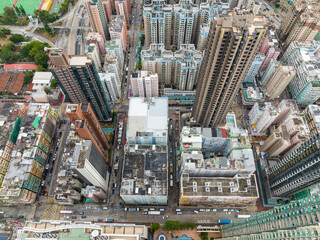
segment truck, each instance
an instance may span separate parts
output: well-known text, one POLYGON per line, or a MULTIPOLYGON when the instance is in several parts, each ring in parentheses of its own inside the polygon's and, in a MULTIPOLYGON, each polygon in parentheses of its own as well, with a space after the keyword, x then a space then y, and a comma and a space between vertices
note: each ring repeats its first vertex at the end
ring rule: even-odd
POLYGON ((170 180, 170 187, 173 187, 173 180, 170 180))
POLYGON ((244 219, 249 218, 252 216, 250 215, 237 215, 238 218, 246 218, 244 219))
POLYGON ((162 213, 159 211, 148 211, 148 214, 151 215, 159 215, 162 213))
POLYGON ((232 223, 232 220, 226 219, 221 219, 217 221, 220 223, 227 224, 232 223))

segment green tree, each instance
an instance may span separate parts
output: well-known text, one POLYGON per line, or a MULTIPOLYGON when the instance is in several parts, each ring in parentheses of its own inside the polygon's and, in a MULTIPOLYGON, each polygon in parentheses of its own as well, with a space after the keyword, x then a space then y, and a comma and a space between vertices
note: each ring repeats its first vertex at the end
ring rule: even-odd
POLYGON ((55 79, 52 79, 50 87, 52 88, 56 88, 56 87, 58 83, 59 82, 55 79))
POLYGON ((163 229, 168 231, 177 230, 180 228, 180 222, 178 221, 167 220, 166 222, 165 220, 165 223, 163 227, 163 229))
POLYGON ((2 10, 4 10, 3 15, 6 16, 11 17, 15 16, 15 12, 14 9, 10 8, 12 7, 7 6, 2 10))
POLYGON ((275 6, 277 7, 275 8, 279 8, 280 6, 280 4, 278 2, 275 6))
POLYGON ((63 14, 67 12, 68 10, 68 4, 66 0, 65 2, 61 3, 61 7, 59 11, 60 14, 63 14))
POLYGON ((23 16, 26 16, 26 12, 23 6, 21 4, 20 7, 20 11, 23 16))
POLYGON ((39 20, 45 24, 53 22, 56 20, 57 20, 58 17, 56 13, 50 14, 48 11, 44 10, 34 10, 35 15, 38 16, 39 20))
POLYGON ((142 65, 141 56, 139 56, 139 59, 137 65, 137 69, 140 70, 142 69, 142 65))
POLYGON ((31 81, 34 75, 34 72, 32 71, 27 71, 25 74, 24 80, 24 84, 29 84, 31 81))
POLYGON ((210 240, 214 240, 214 238, 212 237, 210 237, 210 240))
POLYGON ((16 49, 16 47, 14 43, 10 42, 4 47, 7 49, 12 50, 10 51, 15 51, 16 49))
POLYGON ((43 72, 49 71, 48 70, 48 69, 43 67, 42 65, 38 65, 36 71, 43 72))
POLYGON ((1 50, 0 54, 0 58, 2 62, 7 63, 12 63, 16 62, 19 58, 19 55, 12 51, 6 48, 5 48, 1 50))
POLYGON ((11 41, 15 43, 19 43, 27 40, 23 35, 19 34, 14 34, 8 39, 11 41))
POLYGON ((48 68, 48 66, 49 56, 43 51, 41 51, 37 53, 34 58, 35 62, 36 65, 40 65, 44 67, 44 68, 48 68))
POLYGON ((16 5, 14 9, 17 15, 22 15, 20 10, 19 7, 18 8, 16 5))
POLYGON ((144 46, 145 36, 145 34, 141 34, 140 38, 141 46, 144 46))
POLYGON ((46 94, 49 94, 51 91, 52 90, 48 87, 44 87, 44 92, 45 90, 46 94))
POLYGON ((149 227, 149 231, 153 234, 154 234, 154 232, 158 230, 159 228, 160 230, 160 224, 158 223, 154 223, 149 227))
POLYGON ((206 232, 201 232, 200 235, 201 240, 208 240, 208 233, 206 232))

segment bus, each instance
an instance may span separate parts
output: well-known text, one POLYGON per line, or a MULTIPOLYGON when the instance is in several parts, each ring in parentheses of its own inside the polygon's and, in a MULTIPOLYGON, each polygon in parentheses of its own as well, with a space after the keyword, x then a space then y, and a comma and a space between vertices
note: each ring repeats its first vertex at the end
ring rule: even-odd
POLYGON ((63 214, 73 214, 73 211, 71 210, 60 210, 60 212, 58 213, 63 214))
POLYGON ((227 224, 232 223, 232 220, 226 219, 221 219, 217 221, 220 223, 227 224))
POLYGON ((250 215, 237 215, 238 218, 245 218, 243 219, 249 218, 252 216, 250 215))

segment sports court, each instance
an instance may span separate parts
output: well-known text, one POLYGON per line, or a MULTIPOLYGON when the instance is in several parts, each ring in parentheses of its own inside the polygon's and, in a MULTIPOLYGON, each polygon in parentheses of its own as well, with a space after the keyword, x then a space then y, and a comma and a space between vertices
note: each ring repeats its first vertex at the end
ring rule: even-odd
POLYGON ((3 13, 3 11, 4 7, 8 6, 11 7, 15 1, 13 0, 0 0, 0 15, 4 14, 3 13))
MULTIPOLYGON (((34 15, 34 10, 37 10, 39 7, 42 1, 43 0, 16 0, 16 6, 20 6, 21 4, 25 10, 27 15, 34 15)), ((8 0, 10 1, 12 0, 8 0)))

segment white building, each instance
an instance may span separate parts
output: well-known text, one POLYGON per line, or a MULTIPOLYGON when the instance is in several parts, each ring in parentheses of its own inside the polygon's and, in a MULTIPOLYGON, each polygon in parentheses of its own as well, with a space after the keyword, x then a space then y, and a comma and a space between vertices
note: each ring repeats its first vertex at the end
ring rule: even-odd
POLYGON ((106 42, 106 54, 113 56, 116 56, 118 59, 121 70, 122 68, 124 63, 124 59, 123 48, 121 39, 115 39, 106 42))
POLYGON ((35 72, 32 82, 33 85, 32 90, 34 92, 40 90, 42 91, 44 87, 50 87, 53 76, 51 72, 35 72))
POLYGON ((121 95, 121 84, 116 74, 112 72, 107 72, 103 73, 98 73, 102 84, 102 86, 106 94, 107 98, 109 102, 117 102, 121 95))
POLYGON ((174 85, 178 89, 184 91, 192 91, 195 85, 195 79, 197 72, 200 68, 201 63, 202 59, 202 52, 195 49, 195 46, 192 44, 182 44, 180 48, 175 52, 164 49, 164 44, 152 44, 148 50, 142 50, 141 54, 142 64, 142 69, 145 71, 149 71, 154 74, 158 74, 160 84, 174 85))
POLYGON ((265 56, 261 54, 259 54, 255 56, 253 61, 251 65, 243 82, 246 83, 253 83, 255 79, 256 74, 257 75, 260 68, 264 60, 265 56))
POLYGON ((108 188, 109 175, 108 166, 104 159, 101 156, 99 152, 90 140, 86 140, 78 144, 76 144, 73 155, 72 160, 71 167, 81 180, 87 184, 102 188, 105 192, 108 188))
POLYGON ((269 126, 273 123, 275 119, 279 116, 280 112, 278 108, 274 106, 270 103, 265 103, 265 108, 264 106, 263 112, 260 116, 256 124, 255 132, 258 133, 262 133, 266 131, 269 126))
POLYGON ((312 104, 319 99, 320 93, 320 61, 316 57, 317 52, 320 46, 319 42, 306 43, 304 42, 292 42, 287 49, 283 56, 285 62, 289 65, 294 67, 296 71, 296 76, 292 80, 289 85, 292 95, 297 101, 297 103, 305 105, 312 104))
POLYGON ((91 43, 85 47, 85 53, 88 57, 92 59, 95 65, 97 70, 100 71, 102 66, 101 67, 100 54, 98 44, 94 43, 91 43))
POLYGON ((129 107, 127 129, 127 136, 126 134, 128 144, 149 145, 167 145, 168 131, 168 98, 163 97, 161 98, 151 98, 147 99, 141 98, 131 98, 129 103, 129 107))
POLYGON ((268 84, 271 78, 275 72, 282 64, 278 61, 275 59, 271 58, 271 59, 267 68, 262 77, 261 82, 262 80, 262 85, 265 86, 268 84))
POLYGON ((131 85, 133 93, 133 96, 138 97, 158 97, 158 75, 156 74, 151 74, 151 72, 145 71, 141 71, 137 72, 133 72, 132 74, 131 81, 131 85))
POLYGON ((251 125, 256 124, 260 117, 263 113, 263 111, 261 107, 260 108, 259 103, 255 103, 251 110, 250 111, 248 115, 249 116, 249 120, 251 125))

